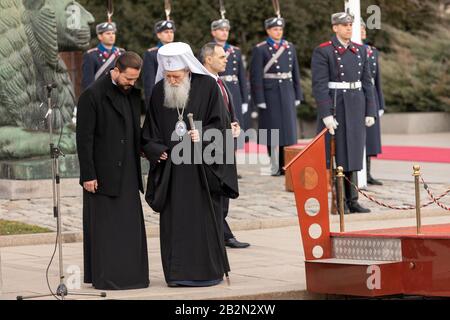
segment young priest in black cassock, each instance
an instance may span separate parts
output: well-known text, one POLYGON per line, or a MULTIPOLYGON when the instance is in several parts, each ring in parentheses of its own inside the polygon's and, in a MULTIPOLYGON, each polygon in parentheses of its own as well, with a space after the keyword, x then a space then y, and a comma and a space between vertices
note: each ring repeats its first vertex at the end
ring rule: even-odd
POLYGON ((135 289, 149 287, 149 278, 146 233, 139 191, 143 192, 140 159, 140 91, 133 87, 139 76, 142 61, 137 53, 127 52, 118 58, 114 69, 100 78, 81 94, 78 105, 76 138, 80 167, 80 183, 83 187, 84 276, 84 283, 91 283, 96 289, 109 290, 135 289))

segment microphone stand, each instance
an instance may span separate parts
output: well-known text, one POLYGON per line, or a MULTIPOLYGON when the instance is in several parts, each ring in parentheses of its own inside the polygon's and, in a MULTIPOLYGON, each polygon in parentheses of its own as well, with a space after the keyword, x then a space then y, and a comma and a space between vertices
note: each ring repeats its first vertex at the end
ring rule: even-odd
MULTIPOLYGON (((47 118, 49 130, 49 146, 50 156, 52 160, 52 184, 53 206, 53 210, 54 216, 57 220, 57 241, 59 252, 58 256, 59 258, 59 279, 60 281, 56 291, 56 296, 61 297, 61 300, 65 300, 65 297, 69 295, 106 297, 106 293, 102 292, 97 294, 93 293, 75 293, 69 292, 64 281, 63 259, 62 240, 62 225, 60 209, 61 198, 60 191, 60 182, 59 159, 60 156, 65 156, 59 148, 59 145, 55 146, 53 142, 53 111, 54 107, 52 104, 51 94, 53 89, 58 86, 54 83, 45 86, 47 93, 47 97, 48 111, 45 117, 47 118)), ((16 296, 17 300, 22 300, 55 296, 53 293, 47 294, 27 296, 16 296)))

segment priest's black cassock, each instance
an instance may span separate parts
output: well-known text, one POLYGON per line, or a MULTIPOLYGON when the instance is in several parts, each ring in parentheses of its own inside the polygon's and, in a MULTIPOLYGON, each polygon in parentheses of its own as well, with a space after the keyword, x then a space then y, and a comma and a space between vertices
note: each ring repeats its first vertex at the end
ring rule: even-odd
MULTIPOLYGON (((155 85, 147 112, 142 134, 142 150, 150 161, 151 167, 149 174, 146 200, 153 210, 160 213, 160 232, 161 254, 164 273, 167 282, 194 281, 205 282, 223 278, 224 273, 229 271, 228 261, 224 257, 222 202, 222 194, 232 198, 238 197, 236 166, 221 164, 204 165, 215 213, 215 221, 213 220, 208 200, 208 195, 202 179, 201 165, 190 163, 175 164, 170 157, 171 150, 180 143, 186 143, 171 139, 178 118, 177 109, 164 107, 164 79, 155 85), (167 152, 169 160, 157 162, 163 152, 167 152), (213 223, 218 226, 218 237, 213 223)), ((195 121, 202 121, 203 132, 210 128, 217 128, 225 135, 225 129, 230 127, 221 96, 215 80, 208 75, 192 74, 189 99, 185 109, 183 120, 190 126, 186 114, 192 113, 195 121)), ((189 139, 188 144, 194 145, 186 134, 183 139, 189 139)), ((226 156, 226 150, 217 150, 226 156)), ((206 147, 208 143, 203 141, 201 146, 206 147)), ((233 144, 229 150, 234 154, 233 144)))
POLYGON ((98 189, 95 194, 84 190, 83 197, 84 264, 84 283, 91 283, 96 289, 109 290, 135 289, 148 287, 149 282, 146 234, 139 191, 143 191, 140 162, 140 128, 139 124, 140 110, 140 91, 133 88, 130 94, 124 94, 112 81, 109 73, 92 85, 80 96, 77 115, 77 145, 80 164, 80 183, 98 179, 98 189))

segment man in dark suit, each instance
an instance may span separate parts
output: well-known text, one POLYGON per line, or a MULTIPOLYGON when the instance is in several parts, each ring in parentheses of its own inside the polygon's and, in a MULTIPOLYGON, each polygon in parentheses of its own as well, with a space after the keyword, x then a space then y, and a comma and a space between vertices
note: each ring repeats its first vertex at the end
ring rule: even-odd
POLYGON ((229 20, 225 19, 220 19, 212 22, 211 27, 211 33, 214 39, 213 41, 222 46, 227 56, 227 63, 224 71, 219 73, 220 78, 231 92, 236 114, 236 116, 242 128, 244 121, 244 115, 248 110, 248 93, 246 73, 242 58, 242 52, 239 48, 228 43, 229 34, 231 26, 229 20))
MULTIPOLYGON (((227 114, 230 118, 232 134, 235 139, 240 136, 240 126, 238 121, 233 103, 233 98, 231 92, 219 76, 220 73, 225 71, 227 63, 227 56, 223 46, 215 42, 211 42, 203 46, 200 55, 200 60, 216 81, 220 89, 224 105, 228 111, 227 114)), ((225 197, 222 197, 224 224, 224 233, 225 245, 232 248, 246 248, 251 244, 238 241, 233 234, 228 224, 225 219, 227 217, 229 209, 229 198, 225 197)), ((236 166, 236 162, 232 165, 236 166)))
POLYGON ((134 88, 142 67, 142 59, 135 52, 126 52, 116 60, 115 67, 84 91, 79 98, 76 135, 77 148, 80 167, 80 183, 83 187, 84 275, 84 283, 91 283, 96 289, 109 290, 135 289, 148 287, 149 281, 146 233, 139 191, 143 192, 140 159, 140 91, 134 88))

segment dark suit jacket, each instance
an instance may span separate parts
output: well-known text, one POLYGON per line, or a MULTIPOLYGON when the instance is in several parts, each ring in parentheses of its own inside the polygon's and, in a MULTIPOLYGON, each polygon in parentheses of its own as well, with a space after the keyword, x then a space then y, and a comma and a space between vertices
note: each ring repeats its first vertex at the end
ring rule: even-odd
MULTIPOLYGON (((100 78, 83 92, 79 99, 77 114, 77 123, 76 138, 78 155, 80 166, 80 183, 97 179, 99 184, 98 193, 110 196, 116 196, 120 194, 123 171, 123 163, 125 156, 125 139, 126 133, 125 120, 117 98, 120 92, 113 86, 110 73, 100 78)), ((141 107, 140 90, 133 88, 129 97, 132 108, 134 128, 135 157, 139 176, 139 189, 143 192, 140 161, 140 113, 141 107)))
POLYGON ((230 89, 224 81, 224 86, 226 90, 227 94, 229 98, 230 106, 230 110, 227 111, 229 111, 228 114, 230 117, 230 122, 238 122, 239 124, 239 120, 236 114, 233 96, 231 91, 230 89))

